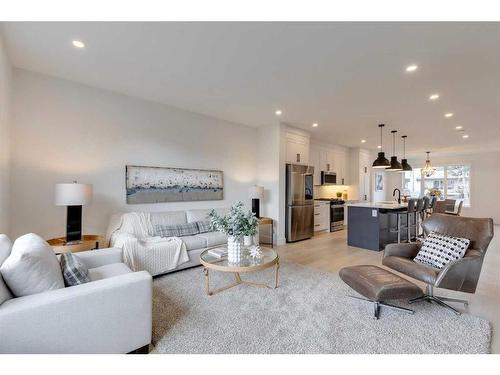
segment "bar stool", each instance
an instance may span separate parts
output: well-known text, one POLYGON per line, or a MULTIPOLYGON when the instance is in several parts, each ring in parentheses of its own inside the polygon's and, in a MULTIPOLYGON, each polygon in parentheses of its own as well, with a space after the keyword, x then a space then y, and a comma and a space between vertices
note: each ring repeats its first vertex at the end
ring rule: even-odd
POLYGON ((433 212, 437 201, 437 197, 433 195, 430 201, 429 206, 426 213, 426 217, 429 217, 433 212))
POLYGON ((420 213, 421 221, 425 220, 427 211, 430 205, 430 201, 429 197, 426 196, 422 198, 423 200, 423 205, 422 210, 420 213))
POLYGON ((407 219, 407 240, 410 244, 412 238, 411 231, 412 227, 415 227, 415 232, 416 230, 417 211, 416 209, 417 203, 417 199, 413 198, 412 198, 408 200, 407 213, 406 211, 407 219), (413 218, 413 223, 415 224, 412 224, 412 216, 413 218))
POLYGON ((420 222, 419 218, 421 217, 421 213, 423 212, 424 203, 424 199, 423 198, 419 198, 417 201, 416 205, 415 214, 415 239, 417 240, 420 236, 420 222))

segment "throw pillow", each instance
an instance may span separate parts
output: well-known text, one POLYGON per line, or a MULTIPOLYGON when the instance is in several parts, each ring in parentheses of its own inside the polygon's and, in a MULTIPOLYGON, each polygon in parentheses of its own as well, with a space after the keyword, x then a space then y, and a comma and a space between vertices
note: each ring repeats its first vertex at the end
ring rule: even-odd
POLYGON ((31 233, 20 237, 14 242, 10 256, 6 259, 0 267, 0 271, 5 282, 14 296, 19 297, 44 292, 50 290, 59 289, 64 287, 64 282, 58 260, 52 249, 42 238, 35 234, 31 233))
POLYGON ((210 221, 206 220, 208 221, 197 221, 196 223, 198 227, 199 233, 205 233, 213 231, 210 221))
MULTIPOLYGON (((7 259, 11 252, 12 244, 9 238, 4 234, 0 234, 0 267, 6 258, 7 259)), ((0 273, 0 305, 7 300, 12 298, 12 296, 0 273)))
POLYGON ((66 287, 78 285, 90 282, 89 271, 87 267, 81 260, 79 257, 71 253, 63 253, 60 258, 60 263, 63 277, 64 281, 66 287))
POLYGON ((432 232, 431 232, 423 243, 420 250, 414 260, 416 262, 431 266, 435 268, 442 269, 449 263, 463 257, 470 243, 469 239, 448 236, 432 232))
POLYGON ((162 225, 156 225, 155 232, 157 236, 164 237, 176 237, 189 236, 194 235, 199 233, 198 227, 196 223, 192 222, 193 223, 188 223, 176 225, 168 225, 170 226, 162 225))

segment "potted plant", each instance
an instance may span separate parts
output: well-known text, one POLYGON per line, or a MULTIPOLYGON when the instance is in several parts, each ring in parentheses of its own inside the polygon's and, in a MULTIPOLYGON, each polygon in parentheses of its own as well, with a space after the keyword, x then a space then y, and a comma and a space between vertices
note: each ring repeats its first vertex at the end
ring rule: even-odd
MULTIPOLYGON (((244 211, 242 202, 238 202, 231 207, 229 213, 226 215, 220 215, 214 210, 211 211, 209 215, 212 229, 216 230, 228 236, 228 240, 227 244, 228 248, 228 262, 237 262, 241 260, 243 249, 243 237, 253 237, 257 232, 258 220, 252 212, 248 211, 244 211)), ((247 245, 251 245, 251 241, 247 241, 247 245)))

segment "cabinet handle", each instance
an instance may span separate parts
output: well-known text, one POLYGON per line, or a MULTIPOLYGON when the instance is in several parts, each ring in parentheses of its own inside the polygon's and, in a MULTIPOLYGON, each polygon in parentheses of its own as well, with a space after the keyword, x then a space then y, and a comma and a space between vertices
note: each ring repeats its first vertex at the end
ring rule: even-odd
POLYGON ((317 227, 322 225, 321 224, 316 224, 313 226, 317 227))
POLYGON ((320 213, 316 213, 313 215, 317 216, 321 214, 320 213))
POLYGON ((344 178, 342 178, 342 185, 344 185, 344 178))
POLYGON ((330 169, 330 165, 328 162, 327 166, 327 170, 329 173, 330 169))
POLYGON ((297 162, 300 162, 300 154, 298 153, 296 154, 297 162))

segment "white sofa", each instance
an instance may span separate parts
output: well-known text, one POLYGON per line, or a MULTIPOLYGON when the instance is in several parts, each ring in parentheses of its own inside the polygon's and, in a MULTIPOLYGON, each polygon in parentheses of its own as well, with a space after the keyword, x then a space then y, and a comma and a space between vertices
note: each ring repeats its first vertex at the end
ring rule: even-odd
MULTIPOLYGON (((79 285, 16 298, 8 297, 0 306, 0 353, 128 353, 147 346, 151 342, 152 322, 152 276, 146 272, 133 272, 123 263, 122 249, 110 248, 84 252, 76 254, 88 266, 91 282, 79 285)), ((6 287, 0 276, 0 287, 6 287)))
MULTIPOLYGON (((227 236, 214 230, 213 232, 201 233, 190 236, 186 236, 180 237, 184 243, 190 260, 180 264, 175 268, 170 270, 165 273, 200 265, 200 255, 204 250, 222 245, 227 243, 227 236)), ((155 212, 147 213, 150 221, 149 226, 154 229, 158 225, 170 226, 208 220, 208 215, 212 209, 194 209, 196 210, 177 211, 155 212)), ((113 215, 108 228, 107 236, 110 242, 110 246, 118 246, 117 243, 122 243, 119 240, 121 236, 141 238, 144 234, 137 226, 136 220, 130 220, 130 213, 113 215)), ((228 208, 219 208, 214 210, 220 214, 227 214, 228 208)), ((154 230, 150 231, 146 234, 151 237, 155 235, 154 230)))

